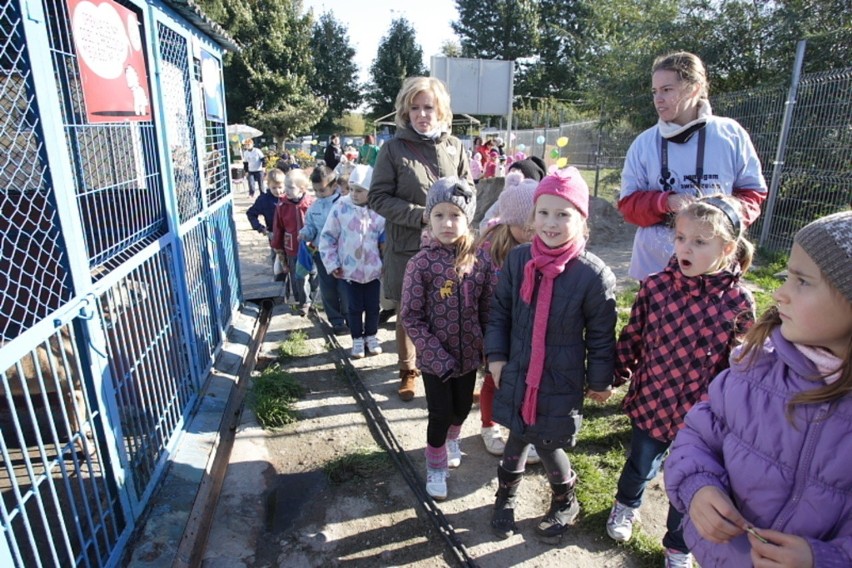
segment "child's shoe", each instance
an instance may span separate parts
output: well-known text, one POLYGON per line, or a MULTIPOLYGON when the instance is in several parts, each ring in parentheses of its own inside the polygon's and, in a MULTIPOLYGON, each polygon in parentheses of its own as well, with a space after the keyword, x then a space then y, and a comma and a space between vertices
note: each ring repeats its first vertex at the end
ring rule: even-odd
POLYGON ((578 515, 580 507, 575 495, 574 482, 564 484, 551 484, 552 494, 550 508, 536 527, 535 531, 539 539, 547 544, 558 544, 578 515))
POLYGON ((505 446, 505 444, 502 438, 502 433, 499 426, 495 424, 494 426, 488 427, 483 427, 481 430, 481 436, 486 449, 491 455, 502 456, 505 446))
POLYGON ((383 349, 380 345, 378 338, 374 335, 366 337, 366 347, 371 355, 377 355, 383 353, 383 349))
POLYGON ((462 457, 459 440, 457 439, 447 439, 446 442, 448 461, 448 467, 452 468, 456 468, 460 466, 461 458, 462 457))
POLYGON ((638 508, 629 507, 620 503, 616 500, 613 505, 606 525, 606 531, 611 538, 619 542, 627 542, 632 537, 633 524, 639 520, 638 508))
POLYGON ((691 553, 685 553, 675 549, 666 549, 665 554, 665 568, 692 568, 693 564, 693 558, 691 553))
POLYGON ((427 467, 426 488, 427 493, 435 500, 444 500, 447 496, 447 487, 446 480, 449 475, 448 470, 444 469, 433 469, 427 467))
POLYGON ((352 347, 351 352, 351 357, 354 359, 359 359, 365 357, 365 343, 364 338, 354 338, 352 347))

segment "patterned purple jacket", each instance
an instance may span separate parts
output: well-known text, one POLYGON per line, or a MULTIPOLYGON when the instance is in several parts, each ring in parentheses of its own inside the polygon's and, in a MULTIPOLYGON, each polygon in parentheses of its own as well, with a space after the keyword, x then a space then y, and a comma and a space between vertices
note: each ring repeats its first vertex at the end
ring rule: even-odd
POLYGON ((476 252, 476 261, 471 273, 459 279, 454 267, 456 256, 454 247, 445 246, 432 238, 407 264, 403 284, 400 319, 416 347, 418 367, 424 372, 446 379, 476 370, 483 362, 483 332, 488 319, 488 314, 496 278, 489 255, 481 249, 476 252))

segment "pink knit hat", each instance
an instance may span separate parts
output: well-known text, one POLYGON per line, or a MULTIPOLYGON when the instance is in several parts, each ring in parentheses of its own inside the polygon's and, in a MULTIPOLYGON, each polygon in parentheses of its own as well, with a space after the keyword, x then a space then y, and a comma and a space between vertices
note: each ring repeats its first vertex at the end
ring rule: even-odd
POLYGON ((577 169, 572 166, 554 172, 544 177, 539 184, 534 195, 534 203, 542 195, 553 195, 569 201, 586 218, 588 217, 589 195, 589 188, 577 169))
POLYGON ((524 179, 522 173, 518 171, 511 171, 506 175, 504 188, 498 198, 499 224, 525 226, 531 218, 534 205, 533 198, 538 182, 533 179, 524 179))

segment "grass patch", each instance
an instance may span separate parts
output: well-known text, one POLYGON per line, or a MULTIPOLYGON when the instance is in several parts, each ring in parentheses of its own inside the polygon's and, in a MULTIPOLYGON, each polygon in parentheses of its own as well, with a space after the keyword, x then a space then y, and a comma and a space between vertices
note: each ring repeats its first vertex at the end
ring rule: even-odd
POLYGON ((289 359, 311 355, 314 352, 307 342, 308 336, 306 332, 302 330, 296 330, 291 332, 285 340, 281 344, 278 349, 280 357, 284 359, 289 359))
POLYGON ((363 448, 335 459, 325 465, 323 469, 330 480, 334 483, 339 484, 356 479, 365 479, 389 471, 393 466, 389 455, 384 451, 363 448))
POLYGON ((630 312, 640 287, 638 283, 635 283, 617 293, 616 300, 617 313, 616 332, 616 338, 620 334, 622 329, 627 323, 629 319, 630 312))
POLYGON ((282 369, 277 365, 271 365, 262 371, 260 375, 254 379, 251 391, 248 398, 248 403, 263 428, 268 429, 281 427, 296 421, 297 415, 292 403, 305 395, 304 388, 287 372, 282 369))
POLYGON ((786 269, 788 258, 788 253, 770 252, 760 248, 755 255, 754 263, 744 277, 744 279, 759 289, 753 291, 758 316, 775 303, 772 294, 783 282, 776 274, 786 269))
MULTIPOLYGON (((577 447, 570 452, 572 466, 578 473, 580 482, 577 486, 577 496, 584 510, 578 525, 585 531, 610 543, 605 526, 616 491, 617 482, 626 459, 626 449, 629 444, 631 428, 629 419, 620 409, 624 392, 616 392, 605 404, 586 404, 577 447)), ((633 539, 622 545, 643 568, 659 566, 664 563, 664 552, 660 540, 643 533, 640 524, 635 527, 633 539)))

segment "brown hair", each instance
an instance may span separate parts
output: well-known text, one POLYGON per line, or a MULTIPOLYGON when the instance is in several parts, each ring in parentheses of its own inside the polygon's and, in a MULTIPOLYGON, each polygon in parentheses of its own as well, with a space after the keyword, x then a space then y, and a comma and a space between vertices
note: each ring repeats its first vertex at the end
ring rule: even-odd
POLYGON ((504 224, 496 224, 485 231, 479 238, 476 244, 477 248, 481 246, 484 241, 491 240, 490 256, 495 267, 502 267, 510 251, 520 244, 512 234, 510 225, 504 224))
POLYGON ((699 93, 699 99, 708 99, 709 95, 709 83, 707 79, 706 69, 701 59, 694 54, 687 52, 676 52, 665 55, 656 58, 652 66, 652 74, 660 70, 672 71, 676 73, 679 80, 690 85, 696 85, 700 86, 699 93))
POLYGON ((677 218, 688 217, 708 225, 712 228, 713 236, 718 236, 724 243, 736 243, 732 260, 736 259, 743 273, 747 271, 753 261, 754 247, 744 236, 744 230, 742 210, 738 200, 722 194, 717 194, 710 196, 706 196, 693 202, 677 213, 677 218), (722 209, 712 204, 712 200, 719 200, 730 206, 739 217, 739 230, 737 230, 732 221, 722 209))
MULTIPOLYGON (((796 405, 817 404, 837 400, 852 392, 852 338, 851 338, 841 365, 839 378, 830 384, 824 385, 799 393, 792 398, 787 409, 788 419, 791 419, 793 410, 796 405)), ((781 320, 776 306, 772 306, 765 312, 745 335, 741 352, 736 357, 736 361, 741 362, 746 360, 750 363, 765 343, 775 329, 781 325, 781 320)), ((820 382, 824 379, 824 375, 817 375, 811 378, 815 384, 820 382)), ((832 291, 842 298, 839 292, 832 287, 832 291)))

